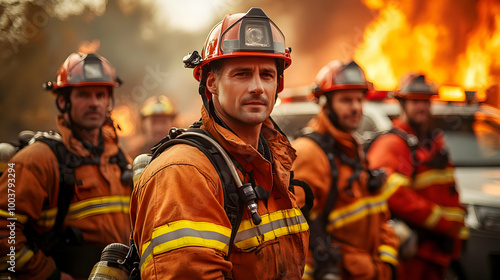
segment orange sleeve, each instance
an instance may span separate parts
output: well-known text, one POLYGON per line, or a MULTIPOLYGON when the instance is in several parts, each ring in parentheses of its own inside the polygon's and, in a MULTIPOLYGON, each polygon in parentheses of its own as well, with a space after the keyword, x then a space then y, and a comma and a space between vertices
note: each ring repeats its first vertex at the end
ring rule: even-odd
POLYGON ((379 254, 380 258, 383 262, 388 263, 394 266, 398 266, 398 260, 399 240, 392 227, 386 222, 381 225, 381 245, 379 248, 379 254))
POLYGON ((141 257, 141 278, 146 279, 224 279, 224 275, 231 270, 231 263, 224 259, 227 248, 220 247, 221 242, 215 243, 208 238, 209 234, 213 238, 222 238, 230 236, 231 226, 223 207, 223 198, 222 187, 216 171, 206 157, 194 147, 182 145, 177 145, 164 153, 147 167, 137 183, 131 201, 131 215, 134 239, 138 246, 141 257), (179 159, 177 162, 168 159, 179 159))
POLYGON ((411 188, 413 169, 411 152, 405 141, 398 136, 393 134, 388 134, 381 137, 374 142, 368 151, 367 158, 370 169, 384 168, 388 175, 387 183, 392 190, 388 200, 388 204, 390 211, 398 217, 414 225, 425 228, 454 237, 458 236, 459 230, 462 226, 461 222, 449 220, 444 216, 440 215, 442 207, 423 197, 411 188))
MULTIPOLYGON (((297 153, 297 157, 293 164, 292 169, 295 178, 307 182, 310 186, 314 194, 314 205, 312 210, 315 211, 322 209, 326 201, 331 185, 331 170, 329 161, 323 150, 311 139, 304 137, 299 137, 292 144, 297 153)), ((303 206, 305 202, 304 193, 301 188, 296 188, 297 203, 299 206, 303 206)))
POLYGON ((15 272, 18 277, 30 277, 34 279, 46 279, 56 270, 56 266, 52 258, 45 256, 42 251, 33 251, 27 245, 27 239, 23 232, 26 223, 39 220, 44 203, 48 196, 46 187, 55 186, 58 182, 58 170, 52 167, 58 167, 57 159, 47 146, 36 143, 23 149, 11 159, 11 169, 6 169, 0 180, 0 266, 0 270, 8 270, 10 264, 6 262, 12 259, 9 255, 15 254, 15 272))

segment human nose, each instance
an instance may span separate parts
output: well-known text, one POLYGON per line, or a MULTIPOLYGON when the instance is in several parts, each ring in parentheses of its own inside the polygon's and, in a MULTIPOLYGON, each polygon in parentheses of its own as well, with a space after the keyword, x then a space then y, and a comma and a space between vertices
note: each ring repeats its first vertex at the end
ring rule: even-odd
POLYGON ((353 103, 353 109, 358 110, 360 110, 362 107, 362 101, 360 100, 355 100, 353 103))
POLYGON ((97 95, 97 94, 93 93, 95 94, 91 94, 89 99, 89 103, 93 106, 98 106, 100 103, 100 99, 97 95))
POLYGON ((258 73, 254 73, 254 75, 252 75, 252 77, 250 85, 250 93, 261 94, 264 92, 264 88, 263 84, 262 79, 258 73))

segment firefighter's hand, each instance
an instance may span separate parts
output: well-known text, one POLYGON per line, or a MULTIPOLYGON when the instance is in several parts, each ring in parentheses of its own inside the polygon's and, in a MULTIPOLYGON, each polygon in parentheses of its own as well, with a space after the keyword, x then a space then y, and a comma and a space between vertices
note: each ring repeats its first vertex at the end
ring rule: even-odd
POLYGON ((74 278, 70 275, 66 273, 62 272, 61 273, 61 278, 59 279, 64 280, 74 280, 74 278))

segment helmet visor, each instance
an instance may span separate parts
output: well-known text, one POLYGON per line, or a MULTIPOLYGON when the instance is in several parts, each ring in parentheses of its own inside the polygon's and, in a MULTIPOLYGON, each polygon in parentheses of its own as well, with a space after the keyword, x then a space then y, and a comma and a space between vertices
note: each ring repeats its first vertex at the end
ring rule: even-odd
POLYGON ((115 82, 112 75, 106 74, 103 68, 103 64, 101 60, 97 57, 91 54, 89 54, 84 60, 78 63, 74 66, 68 72, 68 83, 93 82, 106 82, 113 83, 115 82))
POLYGON ((354 64, 350 63, 350 64, 340 71, 337 72, 335 77, 337 85, 338 84, 367 84, 367 82, 364 74, 358 66, 354 64))
POLYGON ((220 43, 221 52, 226 54, 236 52, 261 52, 281 54, 285 54, 285 47, 284 36, 278 27, 268 18, 249 18, 243 17, 237 21, 223 32, 221 36, 221 45, 220 43))

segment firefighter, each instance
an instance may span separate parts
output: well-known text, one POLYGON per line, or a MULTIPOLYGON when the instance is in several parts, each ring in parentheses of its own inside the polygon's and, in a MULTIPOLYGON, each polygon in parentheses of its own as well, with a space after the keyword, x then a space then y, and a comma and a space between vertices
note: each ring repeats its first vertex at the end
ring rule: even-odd
MULTIPOLYGON (((334 60, 321 69, 316 78, 316 86, 312 93, 324 103, 321 110, 308 124, 304 130, 306 134, 294 140, 292 144, 298 153, 292 169, 296 178, 306 181, 313 189, 315 200, 310 215, 311 236, 310 241, 310 252, 303 279, 362 279, 391 279, 394 268, 398 265, 397 256, 398 240, 388 223, 389 215, 386 203, 386 199, 391 190, 384 183, 384 173, 367 169, 362 149, 353 136, 362 119, 362 106, 365 96, 371 85, 365 78, 364 71, 353 61, 346 64, 334 60)), ((299 205, 304 202, 302 192, 297 191, 299 205)))
POLYGON ((232 202, 224 199, 226 191, 216 168, 200 149, 182 144, 175 145, 163 152, 146 167, 135 186, 131 201, 131 216, 134 240, 141 255, 141 277, 146 279, 300 279, 303 272, 309 232, 307 222, 297 206, 294 196, 289 189, 290 169, 296 154, 287 139, 278 129, 269 117, 278 94, 283 88, 283 72, 291 63, 289 49, 285 48, 284 36, 279 29, 260 8, 252 8, 245 14, 228 15, 210 31, 200 57, 196 51, 184 58, 185 67, 194 67, 194 76, 199 82, 199 91, 204 104, 201 109, 202 129, 225 149, 237 167, 237 176, 248 186, 260 193, 252 214, 238 197, 234 200, 242 210, 236 218, 225 210, 225 205, 232 202), (228 215, 241 221, 233 230, 228 215))
POLYGON ((142 105, 140 111, 142 133, 133 146, 133 147, 128 150, 130 155, 134 157, 140 154, 146 154, 150 153, 153 146, 159 142, 167 135, 170 128, 174 126, 176 115, 177 117, 177 111, 173 102, 167 97, 163 95, 158 96, 153 96, 145 100, 142 105))
POLYGON ((15 154, 9 162, 7 171, 0 179, 0 251, 1 257, 0 270, 14 272, 17 279, 87 279, 93 265, 99 260, 101 251, 108 243, 117 242, 128 243, 130 233, 129 210, 131 183, 130 159, 119 149, 116 131, 109 117, 113 98, 113 90, 119 83, 113 66, 103 57, 97 54, 71 53, 58 71, 56 81, 46 83, 47 89, 51 89, 56 97, 56 105, 60 112, 56 119, 58 133, 42 133, 33 144, 28 145, 15 154))
POLYGON ((431 123, 432 119, 430 112, 430 99, 437 94, 437 89, 424 75, 410 74, 403 78, 395 93, 395 97, 400 101, 401 112, 399 118, 393 121, 394 129, 388 133, 379 137, 372 143, 367 155, 371 168, 384 168, 388 174, 388 182, 397 189, 388 199, 389 208, 393 215, 407 223, 417 233, 419 246, 415 256, 408 256, 406 260, 402 261, 398 271, 398 279, 423 279, 427 280, 444 279, 446 269, 452 260, 458 259, 461 249, 462 239, 467 237, 467 230, 464 226, 464 218, 465 210, 459 202, 459 196, 454 178, 454 168, 448 156, 442 131, 433 128, 431 123))

